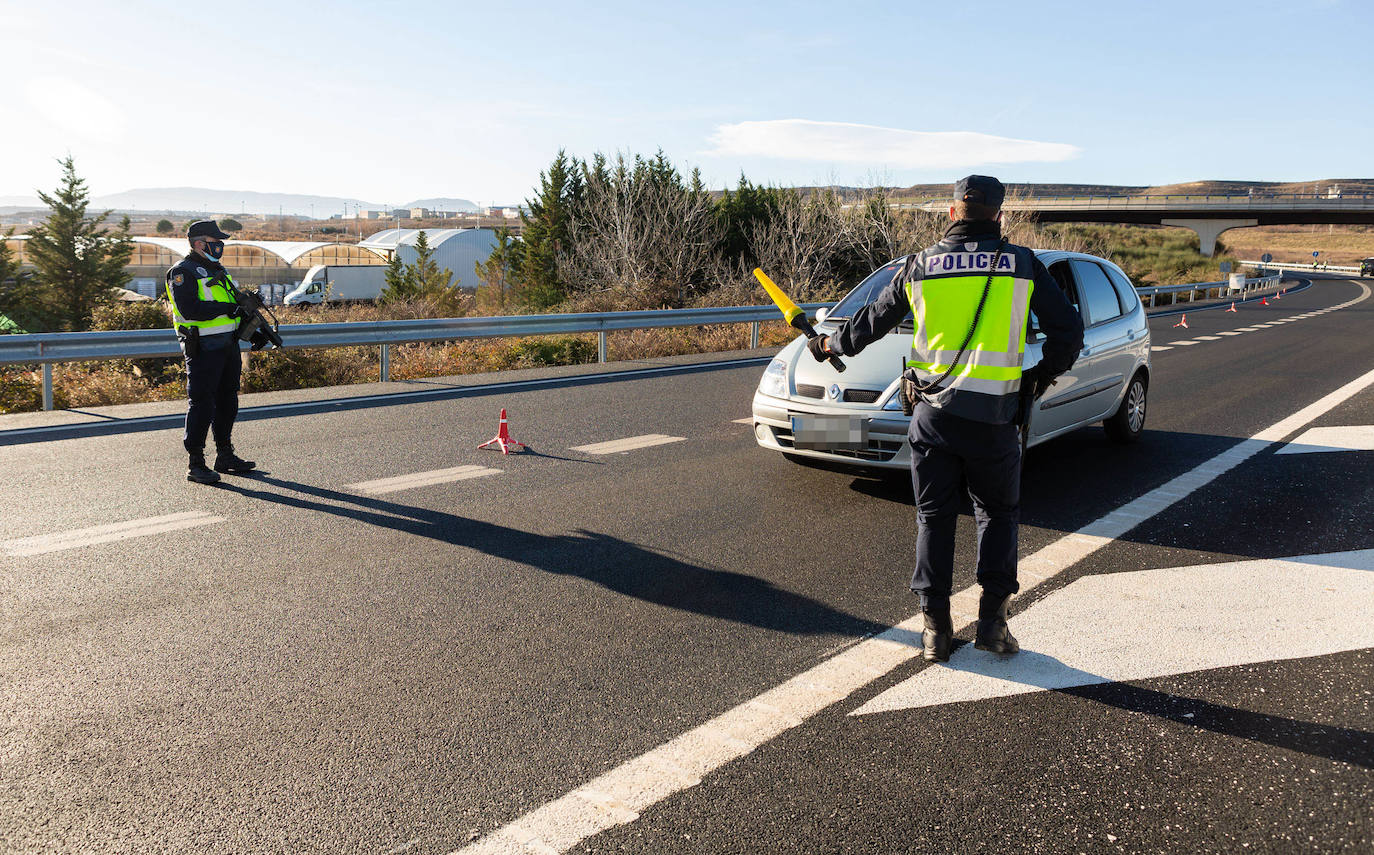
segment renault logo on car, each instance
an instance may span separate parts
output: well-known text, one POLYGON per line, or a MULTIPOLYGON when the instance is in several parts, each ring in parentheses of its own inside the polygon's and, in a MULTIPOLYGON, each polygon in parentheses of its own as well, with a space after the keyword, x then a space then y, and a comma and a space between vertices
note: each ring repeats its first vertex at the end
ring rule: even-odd
POLYGON ((841 393, 840 387, 836 384, 832 384, 828 390, 829 397, 833 400, 839 400, 841 393))

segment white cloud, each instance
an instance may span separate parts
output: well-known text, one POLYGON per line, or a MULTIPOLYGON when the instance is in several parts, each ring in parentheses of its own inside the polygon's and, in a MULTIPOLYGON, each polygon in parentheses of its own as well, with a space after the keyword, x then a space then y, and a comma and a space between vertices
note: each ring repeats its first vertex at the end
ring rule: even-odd
POLYGON ((716 156, 761 156, 781 159, 861 163, 900 168, 958 168, 997 163, 1055 162, 1073 159, 1083 150, 1070 144, 1013 139, 972 132, 924 132, 849 123, 788 119, 765 121, 749 121, 719 126, 711 139, 714 148, 704 154, 716 156))

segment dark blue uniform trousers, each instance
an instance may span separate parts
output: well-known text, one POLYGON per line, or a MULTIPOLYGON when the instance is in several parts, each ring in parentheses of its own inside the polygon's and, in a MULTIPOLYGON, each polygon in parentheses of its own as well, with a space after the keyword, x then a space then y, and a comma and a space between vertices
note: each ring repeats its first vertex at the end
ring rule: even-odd
POLYGON ((1021 453, 1018 427, 985 423, 950 415, 921 402, 915 409, 909 433, 912 450, 912 478, 918 510, 917 561, 910 588, 921 596, 922 607, 930 603, 942 606, 952 594, 955 532, 960 505, 959 488, 966 479, 977 525, 977 579, 988 596, 1000 598, 1020 590, 1016 577, 1021 453))
POLYGON ((191 453, 203 452, 208 432, 213 426, 213 434, 217 447, 230 445, 232 429, 238 412, 238 399, 242 367, 237 337, 231 333, 200 337, 199 351, 196 356, 185 358, 189 405, 185 423, 184 446, 191 453))

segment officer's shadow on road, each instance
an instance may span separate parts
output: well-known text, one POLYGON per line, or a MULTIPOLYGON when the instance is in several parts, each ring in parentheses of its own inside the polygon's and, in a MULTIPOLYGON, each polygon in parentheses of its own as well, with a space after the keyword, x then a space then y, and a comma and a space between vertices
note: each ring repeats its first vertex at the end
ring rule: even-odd
MULTIPOLYGON (((1242 709, 1111 680, 1071 666, 1056 657, 1025 648, 1017 656, 1003 658, 978 654, 956 658, 944 669, 985 674, 1006 681, 1055 692, 1131 712, 1147 714, 1176 723, 1334 761, 1374 769, 1374 733, 1353 728, 1322 724, 1242 709)), ((928 678, 939 678, 939 673, 928 673, 928 678)))
POLYGON ((250 479, 220 482, 225 489, 262 501, 324 513, 473 550, 550 573, 579 576, 620 594, 671 608, 781 632, 809 635, 832 634, 861 638, 878 633, 915 647, 921 647, 920 634, 890 629, 889 625, 850 614, 747 574, 700 567, 611 535, 582 530, 556 535, 541 534, 434 510, 254 473, 250 479), (264 485, 278 490, 260 489, 251 485, 264 485))

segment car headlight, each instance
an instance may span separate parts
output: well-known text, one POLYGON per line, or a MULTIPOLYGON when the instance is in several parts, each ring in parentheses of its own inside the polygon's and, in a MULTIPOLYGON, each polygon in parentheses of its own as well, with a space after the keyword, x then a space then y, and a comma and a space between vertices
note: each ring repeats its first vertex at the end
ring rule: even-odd
POLYGON ((758 389, 763 394, 775 397, 787 397, 787 379, 786 375, 788 364, 785 360, 778 358, 773 358, 763 373, 758 389))
POLYGON ((895 411, 900 412, 903 410, 900 398, 900 392, 894 392, 885 403, 880 407, 884 411, 895 411))

